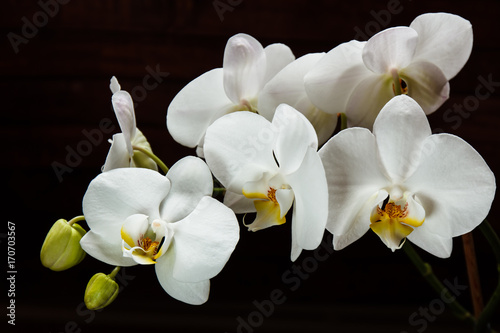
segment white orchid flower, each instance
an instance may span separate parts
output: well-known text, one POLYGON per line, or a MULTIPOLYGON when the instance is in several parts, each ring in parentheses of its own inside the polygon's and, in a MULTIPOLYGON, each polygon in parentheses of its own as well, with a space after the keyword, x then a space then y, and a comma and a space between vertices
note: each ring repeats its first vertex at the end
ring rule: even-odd
POLYGON ((131 95, 126 91, 122 90, 116 78, 113 76, 110 81, 110 89, 113 93, 112 98, 112 104, 122 133, 114 134, 111 141, 111 146, 104 165, 101 170, 104 172, 117 168, 132 167, 142 167, 157 170, 157 166, 155 162, 140 151, 134 151, 132 146, 137 146, 149 151, 152 151, 149 143, 143 134, 136 126, 136 121, 133 101, 131 95))
POLYGON ((432 113, 449 98, 449 81, 459 72, 469 58, 472 48, 473 36, 470 22, 456 15, 444 13, 430 13, 418 16, 408 27, 398 27, 387 29, 373 36, 366 42, 351 41, 340 45, 330 51, 305 77, 306 90, 312 102, 323 111, 335 114, 343 111, 347 116, 349 126, 359 126, 371 128, 380 109, 395 95, 408 94, 420 104, 426 114, 432 113))
POLYGON ((204 146, 207 163, 215 176, 227 189, 224 202, 237 213, 258 212, 253 223, 247 225, 250 232, 285 223, 287 213, 293 205, 292 224, 292 241, 291 260, 295 261, 303 249, 311 250, 317 248, 323 237, 328 210, 328 195, 325 173, 317 151, 318 143, 314 128, 300 112, 285 104, 278 107, 271 123, 262 116, 249 112, 238 112, 227 115, 217 120, 208 128, 204 146))
POLYGON ((289 105, 305 115, 317 132, 319 144, 323 144, 330 138, 334 131, 337 124, 337 114, 329 114, 317 108, 309 99, 304 86, 304 77, 325 54, 323 53, 311 53, 303 56, 290 63, 271 79, 264 87, 259 96, 258 105, 259 114, 271 121, 278 105, 284 103, 289 105))
POLYGON ((208 71, 192 81, 179 92, 172 101, 168 108, 167 115, 167 126, 170 133, 175 140, 181 144, 193 148, 198 146, 197 152, 199 156, 203 156, 203 141, 207 127, 218 118, 228 113, 236 111, 257 111, 257 101, 259 93, 265 84, 277 73, 290 62, 294 60, 294 56, 289 47, 278 43, 269 45, 265 48, 254 38, 246 34, 236 34, 229 39, 225 48, 223 63, 223 67, 208 71))
POLYGON ((191 304, 202 304, 208 299, 210 279, 219 273, 229 258, 239 238, 239 228, 237 220, 233 212, 221 203, 211 197, 213 186, 212 176, 206 164, 197 157, 185 157, 172 166, 166 176, 146 168, 121 168, 102 173, 91 182, 83 200, 83 209, 86 220, 91 230, 81 240, 82 248, 93 257, 110 265, 129 266, 140 264, 154 264, 159 282, 168 294, 181 301, 191 304))
POLYGON ((402 95, 393 98, 380 112, 373 126, 373 134, 366 128, 349 128, 340 132, 324 145, 319 152, 327 175, 330 201, 327 228, 334 236, 333 240, 334 248, 340 250, 358 239, 371 228, 391 250, 399 249, 406 238, 413 243, 434 255, 445 258, 450 256, 452 249, 452 238, 469 232, 481 223, 488 214, 496 188, 494 175, 477 151, 461 138, 448 134, 431 135, 431 130, 425 114, 420 106, 410 97, 402 95))

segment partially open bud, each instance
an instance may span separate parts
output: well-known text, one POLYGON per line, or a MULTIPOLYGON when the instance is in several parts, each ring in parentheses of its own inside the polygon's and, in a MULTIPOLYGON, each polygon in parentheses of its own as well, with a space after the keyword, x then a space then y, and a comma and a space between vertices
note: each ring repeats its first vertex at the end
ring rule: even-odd
POLYGON ((90 280, 86 288, 85 292, 84 301, 87 308, 91 310, 95 310, 103 308, 107 306, 113 302, 117 296, 119 291, 119 287, 114 279, 115 271, 109 275, 105 275, 104 273, 98 273, 93 276, 90 280))
POLYGON ((42 265, 54 271, 61 271, 73 267, 82 261, 86 254, 80 246, 80 240, 86 232, 81 226, 75 223, 70 224, 64 219, 57 220, 49 231, 42 246, 40 257, 42 265))

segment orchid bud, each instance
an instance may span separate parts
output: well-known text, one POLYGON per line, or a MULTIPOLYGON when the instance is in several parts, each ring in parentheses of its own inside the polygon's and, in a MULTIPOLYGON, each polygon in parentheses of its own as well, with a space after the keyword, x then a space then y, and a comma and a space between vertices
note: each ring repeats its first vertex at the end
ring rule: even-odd
MULTIPOLYGON (((146 168, 154 170, 158 170, 157 164, 151 158, 141 151, 135 150, 132 159, 132 165, 136 167, 146 168)), ((147 151, 153 153, 150 145, 146 138, 141 131, 137 129, 136 135, 133 140, 133 145, 141 148, 147 151)))
POLYGON ((85 292, 84 301, 87 308, 91 310, 95 310, 103 308, 107 306, 113 302, 117 296, 119 291, 119 287, 114 278, 114 274, 107 275, 103 273, 96 273, 90 280, 86 288, 85 292))
POLYGON ((80 240, 86 232, 81 226, 75 223, 69 224, 65 219, 59 219, 54 224, 49 231, 42 246, 40 257, 42 265, 54 271, 60 271, 68 269, 76 265, 82 261, 86 254, 80 246, 80 240))

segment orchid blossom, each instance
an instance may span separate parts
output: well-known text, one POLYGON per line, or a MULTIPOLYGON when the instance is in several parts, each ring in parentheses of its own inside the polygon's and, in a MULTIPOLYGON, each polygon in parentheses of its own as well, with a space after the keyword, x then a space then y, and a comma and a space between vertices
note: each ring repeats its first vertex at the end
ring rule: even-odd
POLYGON ((260 94, 258 102, 258 107, 259 113, 271 121, 274 115, 275 110, 279 104, 286 103, 305 115, 307 119, 311 122, 317 133, 320 146, 330 138, 334 131, 337 124, 337 115, 324 112, 316 107, 309 99, 304 86, 304 77, 324 55, 324 53, 311 53, 303 56, 293 61, 284 68, 266 84, 260 94))
POLYGON ((340 132, 325 144, 319 152, 327 175, 330 201, 327 228, 334 236, 333 240, 334 248, 340 250, 358 239, 371 228, 392 251, 400 248, 406 239, 434 255, 444 258, 450 256, 452 249, 452 238, 469 232, 481 223, 488 214, 496 188, 494 175, 477 151, 461 138, 448 134, 432 134, 429 124, 423 109, 410 97, 402 95, 393 98, 380 112, 373 126, 373 134, 366 128, 349 128, 340 132))
POLYGON ((172 166, 166 176, 145 168, 121 168, 102 173, 91 182, 83 200, 83 209, 86 220, 91 230, 82 238, 81 245, 86 252, 97 259, 111 265, 120 266, 145 265, 154 264, 159 282, 168 294, 177 299, 190 304, 200 304, 206 301, 209 293, 210 279, 219 273, 229 258, 239 238, 239 229, 237 220, 233 212, 221 203, 211 197, 213 186, 212 176, 206 164, 197 157, 185 157, 172 166))
POLYGON ((263 87, 273 76, 294 59, 293 53, 286 45, 277 43, 269 45, 265 48, 254 38, 246 34, 238 34, 231 37, 228 41, 224 52, 223 67, 206 72, 185 86, 174 98, 168 108, 167 115, 167 126, 170 133, 175 140, 181 144, 193 148, 198 146, 197 152, 199 156, 203 156, 203 142, 206 130, 210 124, 220 117, 228 113, 236 111, 257 111, 257 102, 259 93, 263 87))
POLYGON ((349 126, 359 126, 371 128, 380 109, 395 95, 406 94, 416 100, 427 114, 432 113, 449 98, 449 81, 461 70, 471 53, 473 39, 471 23, 456 15, 444 13, 431 13, 418 16, 408 27, 396 27, 387 29, 376 34, 366 42, 352 41, 340 45, 330 51, 304 78, 307 93, 312 102, 319 108, 332 114, 343 112, 347 115, 349 126))
POLYGON ((316 248, 321 242, 324 232, 328 210, 328 197, 325 173, 317 151, 318 143, 314 129, 307 119, 299 112, 286 104, 281 104, 277 109, 271 123, 260 115, 249 112, 238 112, 227 115, 214 122, 207 130, 204 149, 207 162, 214 175, 227 189, 224 202, 237 213, 257 212, 256 217, 252 223, 246 225, 251 232, 286 223, 287 213, 293 205, 292 224, 292 241, 291 260, 295 261, 303 249, 311 250, 316 248))
POLYGON ((110 84, 110 89, 113 93, 112 98, 112 104, 122 133, 114 134, 111 141, 111 146, 104 165, 102 169, 103 172, 116 168, 131 167, 142 167, 157 170, 157 166, 155 162, 140 151, 134 151, 133 146, 137 146, 151 152, 151 147, 145 136, 136 126, 136 121, 134 107, 132 98, 127 91, 122 90, 116 78, 112 77, 110 84))

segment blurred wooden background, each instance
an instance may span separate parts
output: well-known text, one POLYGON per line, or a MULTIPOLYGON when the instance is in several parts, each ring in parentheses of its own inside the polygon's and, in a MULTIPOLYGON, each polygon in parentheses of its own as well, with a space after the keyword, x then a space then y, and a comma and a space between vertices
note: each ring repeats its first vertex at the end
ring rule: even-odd
MULTIPOLYGON (((119 329, 136 330, 163 329, 177 332, 416 332, 426 324, 426 332, 466 332, 471 331, 453 318, 448 310, 418 324, 410 321, 411 315, 438 299, 401 251, 392 254, 371 232, 343 251, 335 252, 300 280, 300 288, 282 276, 305 263, 312 253, 307 251, 293 264, 289 261, 290 241, 289 225, 251 234, 242 228, 240 244, 222 273, 212 280, 211 296, 207 304, 197 307, 185 305, 169 297, 158 284, 152 267, 127 268, 127 285, 114 304, 102 311, 90 313, 81 307, 85 285, 94 272, 113 269, 89 257, 80 266, 57 274, 42 267, 38 256, 45 234, 56 219, 81 215, 81 199, 89 182, 99 173, 108 149, 109 133, 59 179, 51 166, 55 161, 64 165, 69 149, 76 149, 86 138, 84 132, 98 129, 102 119, 110 119, 118 127, 110 102, 109 79, 115 74, 124 89, 134 93, 138 126, 148 138, 156 154, 170 166, 183 156, 195 154, 173 141, 166 130, 165 117, 168 103, 184 85, 205 71, 221 66, 225 43, 230 36, 240 32, 251 34, 265 46, 278 41, 289 45, 297 57, 312 52, 328 51, 340 43, 353 39, 362 30, 367 37, 387 27, 409 24, 418 14, 442 11, 457 14, 471 21, 474 31, 474 47, 469 62, 451 83, 451 99, 429 118, 433 128, 461 136, 477 149, 496 174, 500 174, 500 93, 499 0, 463 1, 413 1, 409 0, 367 1, 220 0, 212 1, 179 0, 175 1, 70 1, 66 0, 6 1, 0 15, 3 48, 0 54, 0 90, 2 94, 0 133, 3 144, 1 169, 5 183, 2 203, 3 223, 10 221, 16 224, 17 277, 16 286, 17 331, 34 330, 38 332, 101 332, 119 329), (495 82, 489 97, 480 101, 466 117, 446 110, 474 100, 481 78, 495 82), (271 291, 278 289, 287 300, 274 308, 268 316, 257 316, 254 302, 269 299, 271 291), (163 72, 156 87, 146 89, 142 80, 152 70, 163 72), (238 316, 256 327, 239 328, 238 316)), ((451 259, 441 260, 420 252, 430 262, 441 279, 467 284, 460 239, 456 239, 451 259)), ((482 235, 474 231, 485 297, 490 295, 497 281, 495 262, 482 235)), ((497 198, 490 213, 490 222, 500 232, 500 205, 497 198)), ((458 297, 466 306, 470 306, 468 290, 458 297)), ((1 247, 6 250, 5 229, 1 229, 1 247)), ((4 289, 1 301, 8 300, 4 289)))

